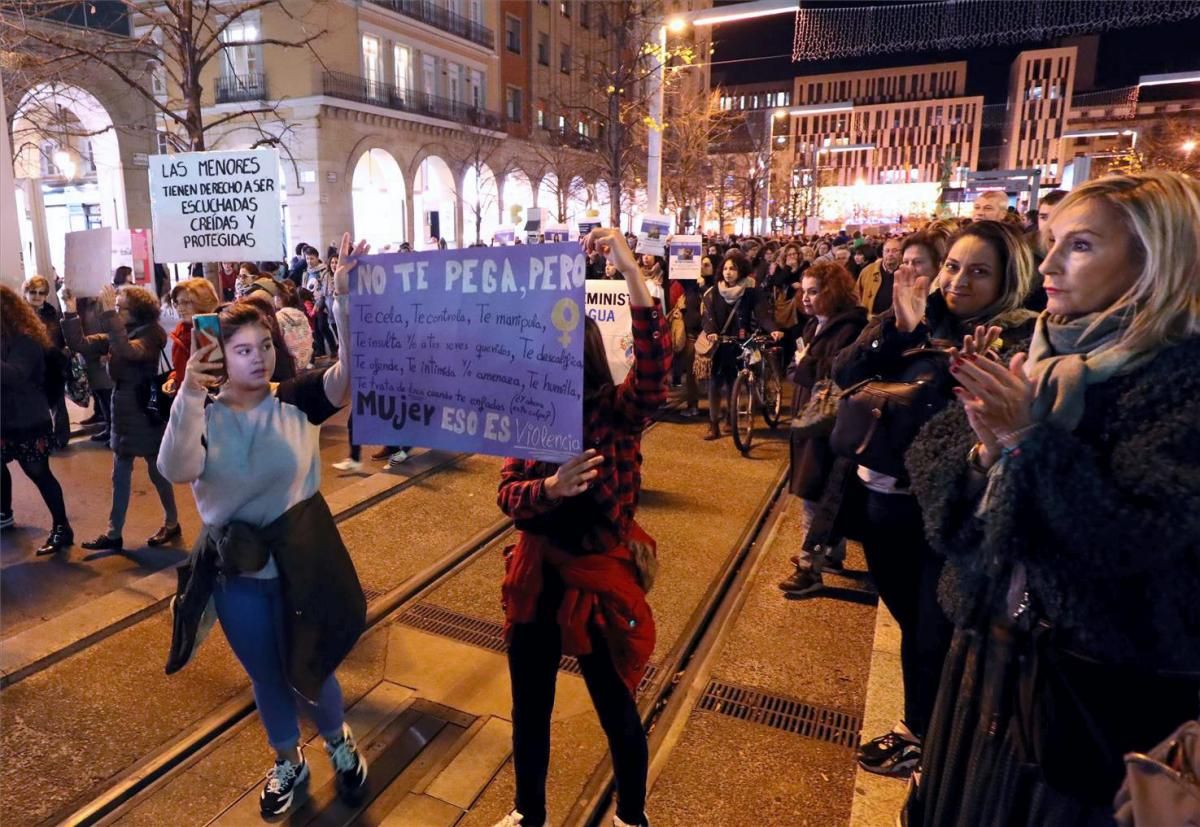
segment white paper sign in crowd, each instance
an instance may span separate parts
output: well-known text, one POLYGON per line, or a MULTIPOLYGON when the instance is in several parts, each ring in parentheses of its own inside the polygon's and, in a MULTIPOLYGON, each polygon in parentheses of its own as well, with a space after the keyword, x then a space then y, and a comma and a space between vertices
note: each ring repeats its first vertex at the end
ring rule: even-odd
POLYGON ((77 297, 97 297, 102 287, 113 282, 116 269, 121 266, 129 266, 132 270, 128 283, 154 291, 153 264, 149 249, 149 232, 143 229, 121 229, 103 227, 67 233, 65 237, 65 257, 64 284, 77 297))
POLYGON ((153 220, 155 259, 160 262, 259 261, 279 259, 284 256, 283 243, 278 150, 270 149, 203 152, 151 156, 149 163, 149 177, 153 220))
POLYGON ((621 383, 632 368, 634 357, 632 326, 628 288, 623 279, 613 280, 588 279, 586 283, 585 313, 597 323, 604 341, 608 363, 615 382, 621 383))
POLYGON ((696 280, 700 277, 702 252, 702 237, 698 235, 676 235, 671 238, 669 246, 670 257, 669 262, 669 272, 672 279, 680 280, 684 279, 696 280))

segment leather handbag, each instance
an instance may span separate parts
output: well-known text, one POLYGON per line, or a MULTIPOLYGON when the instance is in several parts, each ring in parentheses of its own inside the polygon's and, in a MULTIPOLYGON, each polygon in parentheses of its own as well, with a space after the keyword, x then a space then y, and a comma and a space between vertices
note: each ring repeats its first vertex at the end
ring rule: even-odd
POLYGON ((773 292, 774 306, 774 318, 777 325, 780 329, 785 330, 792 328, 798 323, 799 316, 795 296, 788 298, 786 288, 776 287, 773 292))
POLYGON ((1154 748, 1149 754, 1131 753, 1125 755, 1126 779, 1115 799, 1115 820, 1120 827, 1152 827, 1156 825, 1200 825, 1200 721, 1193 720, 1183 724, 1166 740, 1154 748))
POLYGON ((791 433, 793 437, 804 439, 828 437, 834 429, 841 393, 831 378, 817 381, 813 386, 808 400, 804 406, 791 421, 791 433))
POLYGON ((688 340, 683 314, 686 307, 686 297, 681 297, 668 316, 669 328, 674 353, 679 353, 685 349, 688 340))
POLYGON ((933 348, 917 348, 902 353, 900 368, 887 380, 877 376, 847 388, 842 393, 830 439, 831 449, 839 456, 851 459, 870 470, 900 479, 906 479, 904 455, 922 427, 948 403, 950 394, 949 352, 933 348))
MULTIPOLYGON (((719 337, 710 337, 703 333, 697 338, 694 348, 696 354, 693 363, 693 375, 697 381, 708 380, 711 376, 714 351, 719 337)), ((736 314, 743 298, 739 297, 730 310, 720 333, 721 336, 725 335, 736 314)))

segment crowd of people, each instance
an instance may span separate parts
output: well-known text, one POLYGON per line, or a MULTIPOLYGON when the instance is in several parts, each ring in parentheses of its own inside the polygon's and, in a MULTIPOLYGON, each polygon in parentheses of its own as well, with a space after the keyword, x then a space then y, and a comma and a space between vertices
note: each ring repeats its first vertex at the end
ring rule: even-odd
MULTIPOLYGON (((641 482, 640 435, 673 384, 683 387, 683 417, 697 417, 706 382, 709 441, 729 433, 724 403, 742 339, 761 333, 793 384, 789 492, 803 503, 807 534, 779 586, 787 599, 820 597, 827 573, 845 568, 847 540, 861 543, 870 577, 901 632, 903 719, 862 743, 857 761, 868 772, 910 778, 906 823, 930 825, 1111 825, 1126 752, 1148 752, 1200 712, 1199 566, 1200 507, 1200 184, 1182 174, 1153 172, 1104 178, 1043 198, 1038 213, 1019 218, 1001 193, 980 196, 971 219, 939 219, 877 238, 844 232, 819 236, 706 239, 699 279, 673 279, 666 259, 636 253, 636 239, 602 227, 583 239, 590 276, 624 279, 630 294, 634 363, 624 382, 613 382, 597 324, 586 319, 583 411, 586 452, 560 465, 509 458, 500 476, 498 503, 520 532, 506 552, 502 594, 512 686, 516 800, 497 827, 544 826, 554 679, 561 654, 577 655, 612 753, 617 789, 616 827, 645 827, 646 741, 633 695, 654 646, 654 618, 645 597, 655 577, 657 548, 635 519, 641 482)), ((348 401, 350 341, 345 298, 356 249, 347 237, 324 257, 304 244, 291 266, 222 265, 218 291, 207 278, 185 279, 168 292, 177 323, 168 335, 155 296, 138 286, 106 286, 88 310, 64 292, 62 317, 46 301, 51 285, 36 276, 25 284, 25 298, 3 287, 3 521, 12 525, 10 460, 34 482, 52 516, 53 530, 39 554, 63 551, 75 540, 49 457, 63 439, 65 377, 99 377, 89 386, 113 452, 112 508, 107 532, 83 546, 120 549, 135 457, 143 457, 165 513, 152 546, 180 538, 172 483, 190 483, 204 524, 178 595, 169 670, 183 667, 197 644, 210 602, 249 677, 276 760, 260 796, 264 816, 291 808, 310 774, 299 746, 297 709, 315 719, 347 801, 361 794, 368 769, 345 722, 335 670, 363 628, 366 602, 320 491, 319 426, 348 401), (160 379, 174 400, 168 417, 155 416, 147 392, 160 379), (219 312, 220 342, 202 335, 191 319, 219 312)), ((385 446, 378 458, 407 456, 408 447, 385 446)), ((361 467, 355 452, 338 470, 361 467)))

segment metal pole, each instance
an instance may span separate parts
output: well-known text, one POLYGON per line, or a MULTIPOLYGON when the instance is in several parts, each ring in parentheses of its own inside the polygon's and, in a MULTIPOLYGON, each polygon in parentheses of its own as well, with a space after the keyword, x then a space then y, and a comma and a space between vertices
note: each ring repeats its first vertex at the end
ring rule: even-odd
POLYGON ((662 201, 661 183, 662 165, 662 128, 664 104, 664 85, 667 30, 664 24, 656 23, 656 39, 659 52, 656 66, 650 76, 649 115, 653 123, 648 136, 647 183, 647 200, 648 212, 655 214, 660 212, 662 201))

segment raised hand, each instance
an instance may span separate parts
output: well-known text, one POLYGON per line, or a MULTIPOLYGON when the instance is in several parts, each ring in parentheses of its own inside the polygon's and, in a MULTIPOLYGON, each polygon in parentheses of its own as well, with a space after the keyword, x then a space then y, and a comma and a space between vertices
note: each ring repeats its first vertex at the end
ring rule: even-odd
POLYGON ((570 459, 561 465, 555 473, 545 481, 545 494, 553 500, 578 495, 587 490, 591 483, 598 475, 598 468, 605 458, 592 448, 570 459))
POLYGON ((951 373, 962 385, 954 390, 963 404, 973 429, 986 448, 997 449, 1002 446, 1012 449, 1027 435, 1033 423, 1032 409, 1033 385, 1024 373, 1025 354, 1015 355, 1007 367, 998 361, 976 355, 964 356, 955 353, 951 366, 951 373))
POLYGON ((185 374, 181 385, 184 390, 196 393, 203 393, 209 388, 217 386, 223 380, 224 364, 219 343, 210 342, 202 347, 193 350, 186 365, 185 374))
POLYGON ((333 275, 333 286, 335 295, 345 295, 349 293, 349 274, 356 264, 359 256, 366 255, 370 250, 370 245, 364 240, 360 240, 351 248, 352 238, 349 232, 345 232, 342 237, 339 247, 338 256, 338 265, 333 275))
POLYGON ((622 232, 617 228, 608 228, 600 227, 594 229, 580 241, 586 253, 599 252, 624 275, 639 273, 638 264, 622 232))
POLYGON ((60 292, 60 299, 62 303, 62 308, 64 313, 71 313, 73 314, 77 312, 77 300, 70 289, 64 287, 60 292))
POLYGON ((98 302, 102 311, 114 310, 116 307, 117 288, 111 284, 106 284, 101 287, 98 298, 98 302))
POLYGON ((895 315, 897 329, 903 332, 912 332, 924 319, 931 283, 929 278, 917 275, 915 269, 907 265, 902 265, 895 273, 893 293, 893 308, 895 315))

